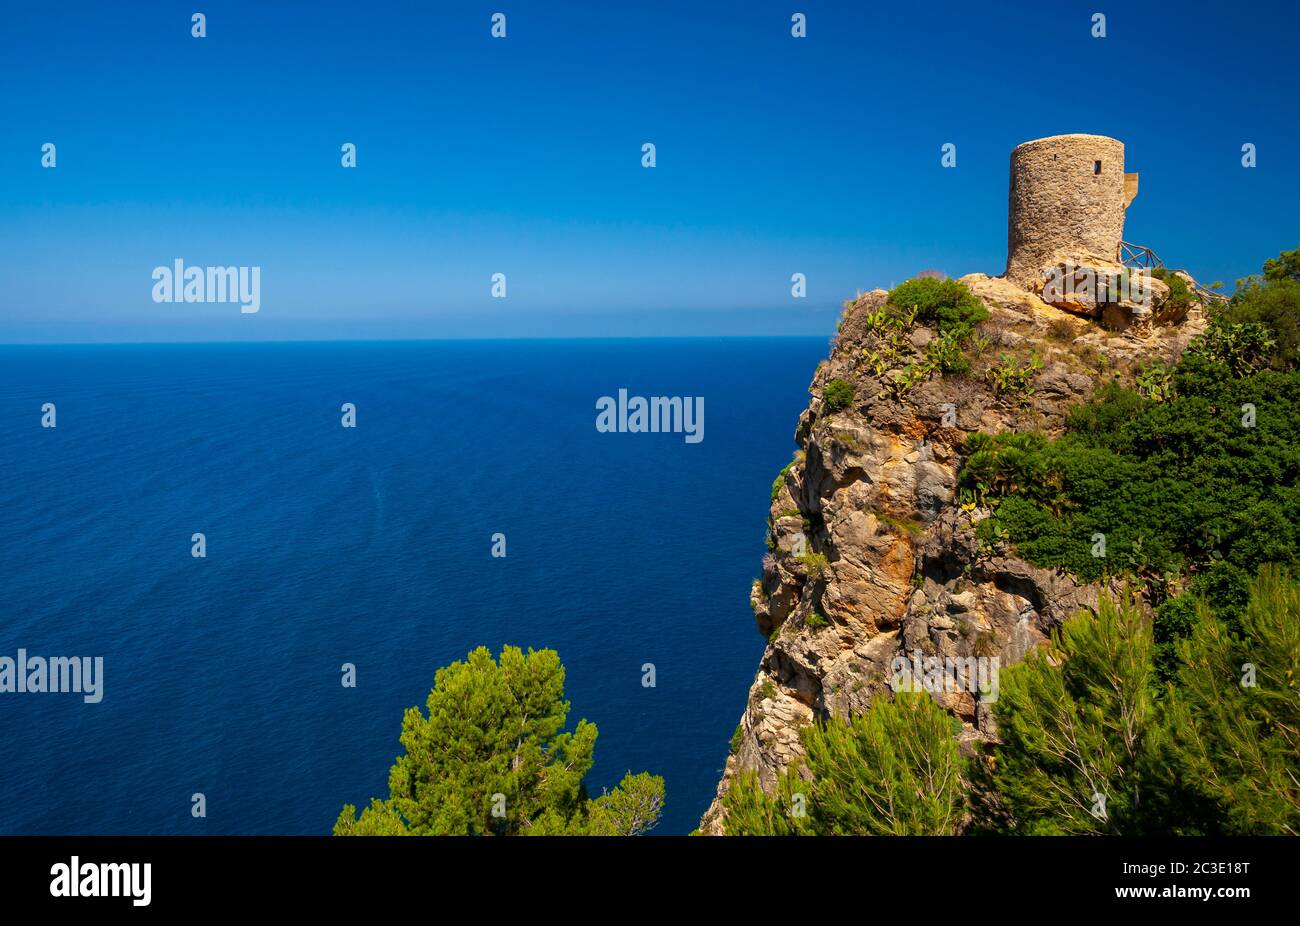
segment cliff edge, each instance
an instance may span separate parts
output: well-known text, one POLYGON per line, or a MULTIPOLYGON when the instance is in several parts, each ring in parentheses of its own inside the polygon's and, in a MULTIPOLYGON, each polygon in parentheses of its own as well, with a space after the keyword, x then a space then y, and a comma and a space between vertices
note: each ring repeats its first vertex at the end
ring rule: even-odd
MULTIPOLYGON (((768 554, 750 595, 758 630, 768 639, 714 801, 700 822, 703 834, 724 832, 722 798, 736 774, 752 769, 769 790, 779 771, 803 756, 799 730, 817 718, 864 711, 875 694, 889 689, 891 660, 917 652, 944 657, 997 656, 1006 667, 1046 641, 1052 629, 1081 609, 1095 609, 1102 588, 1078 583, 1064 572, 1040 568, 978 540, 973 529, 989 512, 957 488, 963 442, 972 432, 1037 431, 1052 436, 1061 432, 1067 412, 1109 378, 1128 383, 1156 360, 1171 364, 1206 326, 1200 306, 1171 306, 1168 286, 1158 287, 1154 310, 1138 324, 1109 324, 1097 307, 1050 303, 1009 280, 974 273, 960 279, 988 313, 962 342, 955 363, 941 328, 889 302, 890 294, 878 289, 846 303, 829 358, 817 368, 795 435, 798 452, 774 484, 769 516, 768 554)), ((995 738, 991 711, 978 692, 940 692, 935 699, 961 721, 961 743, 995 738)))

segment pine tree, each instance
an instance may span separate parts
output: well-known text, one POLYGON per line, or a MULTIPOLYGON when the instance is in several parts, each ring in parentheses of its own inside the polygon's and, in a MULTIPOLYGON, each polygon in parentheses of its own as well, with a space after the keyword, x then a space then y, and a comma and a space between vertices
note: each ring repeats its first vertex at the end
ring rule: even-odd
POLYGON ((1117 602, 1103 598, 1097 617, 1083 613, 1066 621, 1048 650, 1031 653, 1025 661, 1004 671, 994 712, 1001 742, 992 756, 990 779, 1011 831, 1027 834, 1112 834, 1141 832, 1144 827, 1144 789, 1153 784, 1151 772, 1163 740, 1153 685, 1152 632, 1150 623, 1130 598, 1117 602))
POLYGON ((389 799, 372 801, 357 818, 355 806, 345 805, 334 827, 335 835, 455 835, 496 834, 635 835, 653 828, 663 808, 664 784, 658 776, 628 774, 618 788, 592 801, 582 783, 592 764, 597 727, 582 719, 571 733, 564 730, 570 705, 563 697, 564 669, 554 650, 527 651, 508 646, 501 651, 499 664, 483 646, 470 653, 466 660, 438 670, 427 703, 427 717, 414 707, 406 711, 400 741, 406 753, 398 757, 389 774, 389 799))
POLYGON ((1169 699, 1170 744, 1179 775, 1219 810, 1222 831, 1237 834, 1300 834, 1300 584, 1274 566, 1267 566, 1252 584, 1250 599, 1240 617, 1242 633, 1237 640, 1202 602, 1194 631, 1178 648, 1181 664, 1177 684, 1169 699))
POLYGON ((865 712, 846 721, 834 718, 808 727, 801 734, 807 755, 801 768, 788 769, 779 776, 772 794, 765 793, 753 772, 741 774, 724 795, 725 831, 735 835, 939 835, 956 833, 961 826, 964 804, 961 779, 965 767, 954 738, 959 723, 934 703, 927 694, 900 692, 892 698, 879 696, 865 712))

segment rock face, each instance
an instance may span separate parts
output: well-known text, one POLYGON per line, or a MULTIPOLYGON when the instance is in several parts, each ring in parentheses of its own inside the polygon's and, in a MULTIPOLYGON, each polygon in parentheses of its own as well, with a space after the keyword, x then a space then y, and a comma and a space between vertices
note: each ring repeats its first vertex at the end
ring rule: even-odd
POLYGON ((1156 314, 1169 302, 1170 287, 1147 271, 1131 269, 1117 262, 1095 260, 1084 265, 1068 259, 1044 269, 1044 278, 1034 287, 1042 299, 1051 305, 1101 320, 1107 328, 1123 331, 1132 325, 1143 327, 1151 325, 1156 314))
MULTIPOLYGON (((876 290, 846 305, 831 355, 817 370, 810 388, 812 400, 797 424, 795 460, 779 481, 769 512, 769 549, 751 599, 758 629, 769 641, 741 716, 739 743, 729 758, 715 800, 700 823, 703 833, 722 833, 722 796, 740 770, 756 770, 764 787, 771 787, 779 771, 802 756, 800 729, 818 717, 863 711, 875 695, 889 690, 891 659, 916 652, 941 656, 997 656, 1004 667, 1045 642, 1052 628, 1081 609, 1096 609, 1100 589, 980 545, 973 528, 988 512, 960 502, 956 488, 963 443, 970 431, 1031 430, 1060 433, 1067 411, 1113 374, 1129 380, 1135 368, 1157 358, 1171 363, 1205 326, 1199 312, 1139 336, 1109 332, 1095 321, 1052 306, 1010 281, 974 274, 961 279, 990 310, 972 349, 969 373, 934 373, 918 381, 877 363, 880 334, 875 319, 888 294, 876 290), (1030 390, 1010 392, 996 385, 995 371, 1010 364, 1033 370, 1030 390), (848 407, 832 411, 823 394, 833 378, 855 384, 857 394, 848 407)), ((977 695, 953 692, 937 699, 962 721, 962 742, 995 737, 989 706, 977 695)), ((895 341, 903 360, 921 360, 935 332, 917 326, 895 341)))

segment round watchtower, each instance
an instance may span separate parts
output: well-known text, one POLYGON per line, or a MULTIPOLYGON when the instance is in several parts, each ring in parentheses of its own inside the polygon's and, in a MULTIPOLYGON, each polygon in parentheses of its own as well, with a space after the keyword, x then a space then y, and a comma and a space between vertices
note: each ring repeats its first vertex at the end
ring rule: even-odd
POLYGON ((1136 173, 1125 180, 1123 142, 1099 135, 1068 134, 1033 140, 1017 146, 1011 154, 1007 278, 1025 288, 1037 289, 1043 269, 1063 260, 1087 263, 1116 262, 1123 233, 1125 209, 1136 193, 1136 173))

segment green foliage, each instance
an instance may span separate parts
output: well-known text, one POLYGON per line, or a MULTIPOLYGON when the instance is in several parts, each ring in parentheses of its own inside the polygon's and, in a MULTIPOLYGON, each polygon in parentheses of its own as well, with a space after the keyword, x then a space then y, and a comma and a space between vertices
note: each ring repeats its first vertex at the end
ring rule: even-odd
POLYGON ((1003 825, 1012 832, 1035 835, 1129 834, 1143 832, 1145 792, 1163 777, 1152 773, 1158 759, 1161 733, 1153 687, 1151 627, 1131 600, 1116 603, 1104 598, 1097 618, 1083 613, 1065 622, 1048 652, 1038 651, 1001 673, 1000 694, 993 707, 1001 744, 995 749, 990 780, 1006 815, 1003 825))
POLYGON ((1268 326, 1259 322, 1230 323, 1221 319, 1216 319, 1205 332, 1190 348, 1190 352, 1204 358, 1207 362, 1225 367, 1229 375, 1236 377, 1246 376, 1269 365, 1278 344, 1268 326))
POLYGON ((1154 268, 1150 271, 1153 277, 1162 281, 1170 288, 1170 294, 1164 305, 1167 310, 1185 310, 1201 300, 1182 277, 1165 268, 1154 268))
POLYGON ((1173 370, 1160 360, 1156 359, 1139 371, 1136 377, 1137 392, 1142 396, 1156 402, 1163 402, 1173 394, 1173 370))
POLYGON ((999 740, 969 766, 959 753, 955 736, 960 724, 920 692, 878 697, 862 715, 816 722, 801 732, 806 755, 765 790, 753 772, 741 772, 724 796, 724 830, 733 835, 949 834, 962 830, 969 798, 977 829, 1033 835, 1300 834, 1300 581, 1270 565, 1249 582, 1233 620, 1222 620, 1196 592, 1169 600, 1165 620, 1184 622, 1190 600, 1194 616, 1173 636, 1174 672, 1162 680, 1158 671, 1160 614, 1153 623, 1134 597, 1102 598, 1097 616, 1085 612, 1068 619, 1048 646, 1000 673, 997 699, 992 702, 999 740))
POLYGON ((924 364, 909 363, 900 370, 892 371, 890 375, 885 378, 885 390, 884 395, 888 395, 896 400, 901 398, 913 388, 925 381, 935 371, 924 364))
POLYGON ((1037 435, 971 435, 965 447, 967 458, 958 480, 964 496, 995 507, 993 515, 981 522, 976 532, 985 544, 1010 541, 1020 556, 1038 565, 1065 568, 1089 582, 1107 575, 1135 575, 1155 587, 1166 584, 1162 577, 1215 571, 1216 586, 1203 590, 1216 608, 1228 603, 1221 595, 1237 594, 1262 563, 1295 563, 1300 553, 1300 374, 1265 370, 1237 379, 1201 354, 1188 354, 1173 372, 1173 392, 1160 403, 1112 382, 1098 389, 1090 402, 1076 408, 1068 418, 1066 433, 1052 442, 1037 435), (1255 426, 1244 426, 1242 407, 1255 405, 1255 426), (1094 556, 1094 534, 1105 536, 1105 556, 1094 556))
POLYGON ((823 554, 810 551, 806 551, 795 559, 804 566, 810 579, 817 580, 823 578, 829 570, 829 559, 823 554))
POLYGON ((846 431, 833 431, 830 436, 834 442, 856 453, 865 453, 866 449, 853 433, 846 431))
POLYGON ((1004 496, 1021 490, 1047 502, 1054 501, 1060 482, 1053 479, 1047 468, 1047 451, 1050 445, 1044 436, 1035 432, 1003 432, 993 436, 978 431, 967 436, 964 446, 967 462, 960 475, 960 485, 973 491, 981 503, 992 496, 1004 496))
POLYGON ((787 772, 778 777, 774 794, 768 795, 762 787, 754 770, 745 770, 735 777, 723 798, 726 815, 723 825, 726 835, 754 836, 789 836, 814 834, 805 812, 809 801, 810 784, 787 772))
POLYGON ((400 741, 404 749, 389 772, 389 799, 372 801, 357 818, 354 805, 345 805, 334 827, 335 835, 454 835, 499 834, 636 835, 653 827, 662 808, 664 789, 662 777, 628 774, 616 790, 589 800, 582 780, 592 765, 597 728, 583 719, 571 733, 564 730, 570 705, 563 699, 564 669, 554 650, 527 651, 508 646, 501 651, 499 664, 483 646, 470 653, 466 660, 438 670, 427 703, 427 717, 414 707, 405 713, 400 741), (504 815, 493 814, 502 804, 494 795, 504 795, 504 815))
POLYGON ((913 363, 914 349, 909 337, 909 333, 915 320, 915 310, 901 310, 887 304, 875 311, 867 313, 864 317, 869 346, 863 348, 863 355, 875 376, 880 377, 891 370, 913 363))
POLYGON ((1178 666, 1177 643, 1191 633, 1196 623, 1200 609, 1209 607, 1194 593, 1188 592, 1165 600, 1155 609, 1153 625, 1153 659, 1157 675, 1162 682, 1171 681, 1177 677, 1178 666))
POLYGON ((1262 275, 1239 280, 1237 290, 1227 304, 1214 307, 1211 327, 1201 348, 1211 359, 1226 363, 1236 375, 1243 375, 1242 368, 1254 370, 1265 364, 1277 370, 1295 370, 1300 368, 1300 247, 1264 262, 1262 275))
POLYGON ((1263 267, 1263 276, 1268 282, 1300 281, 1300 246, 1293 250, 1281 252, 1278 258, 1265 260, 1263 267))
POLYGON ((922 277, 904 283, 892 291, 883 306, 863 316, 868 339, 862 353, 874 376, 881 380, 883 387, 880 397, 900 398, 935 374, 968 372, 971 363, 965 351, 978 337, 974 325, 988 317, 987 308, 959 281, 922 277), (923 352, 919 352, 911 341, 911 331, 917 322, 932 327, 933 333, 923 352))
POLYGON ((1029 361, 1022 365, 1017 363, 1015 358, 1003 352, 1000 356, 1000 363, 992 366, 985 373, 992 387, 995 396, 1016 395, 1026 396, 1033 393, 1032 378, 1044 366, 1042 358, 1036 354, 1032 355, 1029 361))
POLYGON ((1241 325, 1262 327, 1266 333, 1261 335, 1252 331, 1251 335, 1255 340, 1268 342, 1270 346, 1264 353, 1266 361, 1272 368, 1280 370, 1294 370, 1300 367, 1300 281, 1288 277, 1250 281, 1235 293, 1229 303, 1215 312, 1211 329, 1241 325))
POLYGON ((941 333, 930 341, 926 347, 926 364, 944 373, 959 373, 969 371, 971 364, 963 349, 963 338, 959 331, 950 330, 941 333))
POLYGON ((782 468, 773 482, 771 494, 771 501, 775 502, 780 494, 786 483, 786 477, 798 462, 793 460, 782 468))
POLYGON ((966 765, 958 751, 955 735, 956 721, 933 702, 926 693, 901 693, 892 700, 879 696, 866 712, 847 721, 834 719, 809 726, 801 732, 806 752, 804 769, 790 769, 779 776, 771 795, 765 792, 752 772, 739 775, 724 796, 725 830, 730 835, 944 835, 959 831, 964 807, 961 778, 966 765))
POLYGON ((1266 567, 1252 585, 1248 603, 1240 615, 1240 635, 1210 613, 1203 601, 1194 631, 1179 644, 1180 672, 1168 704, 1171 749, 1177 773, 1204 801, 1218 811, 1215 821, 1221 831, 1233 834, 1300 834, 1300 647, 1300 584, 1276 567, 1266 567))
POLYGON ((849 407, 852 403, 856 395, 856 387, 851 383, 841 378, 836 378, 829 381, 826 385, 823 392, 823 407, 828 414, 849 407))
MULTIPOLYGON (((556 835, 622 836, 644 834, 656 825, 662 812, 664 800, 664 783, 661 777, 642 773, 634 775, 628 771, 615 789, 587 802, 585 824, 571 825, 555 831, 556 835)), ((543 835, 541 828, 533 827, 528 830, 528 835, 543 835)))
POLYGON ((828 622, 826 618, 817 611, 810 611, 805 618, 804 623, 807 628, 815 630, 824 628, 828 626, 828 622))
MULTIPOLYGON (((1211 612, 1206 601, 1189 596, 1194 610, 1189 629, 1176 644, 1175 671, 1166 681, 1157 679, 1158 635, 1132 602, 1103 599, 1098 617, 1082 614, 1067 621, 1050 648, 1003 672, 994 711, 1001 741, 978 767, 976 802, 993 810, 984 817, 989 829, 1032 834, 1300 834, 1300 599, 1300 581, 1271 565, 1248 583, 1246 600, 1233 625, 1211 612)), ((1166 612, 1179 622, 1186 617, 1186 603, 1166 612)))
POLYGON ((987 319, 988 313, 982 302, 963 284, 955 280, 922 277, 906 281, 890 291, 887 304, 897 310, 913 313, 916 321, 933 327, 941 334, 950 334, 962 339, 969 335, 980 321, 987 319))
POLYGON ((906 520, 898 518, 884 512, 877 512, 876 516, 879 523, 895 534, 916 538, 923 534, 925 529, 924 522, 917 520, 906 520))
POLYGON ((730 740, 730 751, 733 755, 738 752, 743 742, 743 726, 738 723, 734 731, 730 740))

